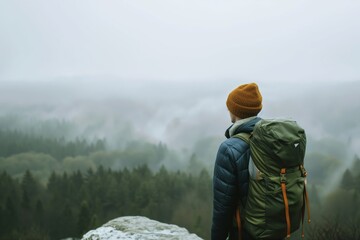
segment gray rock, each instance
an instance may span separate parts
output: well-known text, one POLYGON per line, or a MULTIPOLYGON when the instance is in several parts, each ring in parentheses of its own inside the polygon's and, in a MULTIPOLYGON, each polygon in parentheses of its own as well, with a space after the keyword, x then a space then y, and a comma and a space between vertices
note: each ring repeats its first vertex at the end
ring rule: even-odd
POLYGON ((82 240, 115 240, 119 239, 126 240, 182 240, 202 240, 198 236, 194 234, 190 234, 185 228, 181 228, 175 225, 167 224, 152 220, 145 217, 135 216, 128 216, 114 219, 105 224, 101 227, 90 231, 83 236, 82 240))

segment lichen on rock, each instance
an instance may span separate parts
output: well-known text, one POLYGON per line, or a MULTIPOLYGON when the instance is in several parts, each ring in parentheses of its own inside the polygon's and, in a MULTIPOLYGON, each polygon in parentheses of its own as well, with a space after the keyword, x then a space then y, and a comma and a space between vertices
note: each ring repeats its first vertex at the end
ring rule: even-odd
POLYGON ((175 225, 162 223, 154 220, 149 219, 145 217, 137 216, 127 216, 114 219, 105 224, 101 227, 90 231, 83 236, 82 240, 115 240, 119 239, 126 240, 191 240, 202 240, 197 235, 189 233, 186 229, 175 225))

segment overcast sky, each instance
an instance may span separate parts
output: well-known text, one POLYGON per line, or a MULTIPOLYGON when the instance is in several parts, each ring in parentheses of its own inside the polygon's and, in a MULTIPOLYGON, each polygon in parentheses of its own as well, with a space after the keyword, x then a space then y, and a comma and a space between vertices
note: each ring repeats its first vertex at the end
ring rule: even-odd
POLYGON ((204 0, 101 0, 97 1, 89 0, 0 0, 0 81, 55 81, 62 77, 93 76, 108 76, 115 79, 181 81, 199 81, 237 79, 248 81, 283 81, 320 82, 360 81, 360 0, 328 0, 324 1, 304 0, 300 1, 276 0, 269 1, 245 0, 228 1, 204 0))

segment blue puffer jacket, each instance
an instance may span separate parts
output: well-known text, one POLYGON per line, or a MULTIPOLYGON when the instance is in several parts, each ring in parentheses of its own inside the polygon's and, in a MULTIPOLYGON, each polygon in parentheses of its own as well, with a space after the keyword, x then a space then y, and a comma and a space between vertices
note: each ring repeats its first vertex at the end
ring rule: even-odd
MULTIPOLYGON (((246 198, 248 191, 249 178, 248 167, 250 152, 249 145, 240 139, 238 138, 231 138, 229 130, 232 126, 224 133, 228 139, 223 142, 220 146, 217 155, 214 169, 213 186, 213 214, 211 234, 211 240, 224 240, 228 237, 231 239, 237 239, 236 227, 234 227, 233 220, 238 202, 241 201, 242 205, 245 206, 246 198)), ((251 133, 255 125, 261 118, 256 117, 232 130, 232 136, 242 132, 251 133)), ((243 233, 243 239, 245 240, 249 239, 246 233, 243 233)))

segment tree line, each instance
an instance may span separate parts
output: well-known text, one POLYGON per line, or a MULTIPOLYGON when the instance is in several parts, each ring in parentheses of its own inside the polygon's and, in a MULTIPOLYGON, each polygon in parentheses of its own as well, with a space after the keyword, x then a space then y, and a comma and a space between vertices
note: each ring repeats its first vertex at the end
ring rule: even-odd
POLYGON ((312 219, 312 223, 308 225, 307 233, 310 239, 324 240, 329 239, 339 240, 342 239, 360 239, 360 211, 357 209, 360 204, 360 158, 356 155, 351 166, 342 173, 340 181, 336 183, 336 185, 330 193, 325 196, 321 197, 318 196, 318 190, 327 185, 313 185, 310 192, 311 199, 310 204, 313 214, 312 219))
MULTIPOLYGON (((41 184, 30 171, 26 171, 21 179, 14 178, 4 171, 0 175, 0 239, 60 239, 70 237, 80 237, 86 232, 102 225, 109 220, 122 216, 139 215, 163 222, 176 224, 183 227, 205 239, 210 239, 212 201, 211 176, 206 170, 201 171, 198 175, 194 175, 180 171, 172 172, 163 167, 157 172, 152 172, 146 164, 132 169, 113 170, 104 168, 100 166, 95 171, 91 169, 85 172, 77 171, 59 174, 54 172, 50 176, 46 185, 41 184)), ((310 203, 312 208, 312 223, 305 226, 307 239, 358 239, 360 235, 358 227, 360 223, 360 212, 356 208, 360 204, 358 180, 360 176, 360 159, 356 158, 351 170, 346 170, 337 188, 323 200, 317 199, 316 187, 312 186, 309 192, 311 199, 310 203)), ((298 235, 294 235, 291 239, 300 239, 298 235)))
MULTIPOLYGON (((80 139, 69 141, 59 138, 43 137, 14 130, 0 130, 0 239, 59 239, 69 237, 79 237, 84 233, 103 224, 109 220, 122 216, 141 215, 163 222, 176 224, 183 227, 205 239, 210 239, 212 200, 211 181, 212 177, 195 155, 190 156, 187 162, 180 161, 178 155, 163 144, 155 144, 143 141, 130 142, 121 150, 107 150, 105 139, 92 142, 80 139)), ((311 152, 307 157, 305 165, 309 173, 309 191, 312 214, 312 223, 305 227, 307 239, 359 239, 360 213, 357 208, 360 204, 360 158, 355 156, 352 167, 345 171, 334 189, 324 196, 318 193, 325 188, 340 166, 341 158, 332 154, 327 155, 311 152)), ((291 239, 297 239, 296 235, 291 239)))
POLYGON ((17 154, 27 152, 39 152, 50 155, 56 159, 60 160, 66 157, 73 156, 84 155, 88 155, 93 152, 105 150, 105 140, 99 139, 93 143, 89 143, 86 139, 77 139, 73 141, 67 141, 63 138, 49 138, 32 134, 25 133, 15 130, 0 130, 0 157, 8 157, 17 154))
POLYGON ((151 170, 155 171, 159 170, 161 166, 165 166, 169 170, 182 170, 187 168, 193 173, 197 174, 202 170, 204 165, 199 162, 195 157, 188 156, 192 161, 184 161, 183 156, 172 150, 168 149, 166 145, 161 142, 157 144, 147 142, 143 140, 131 141, 121 148, 109 150, 105 139, 100 139, 90 142, 85 139, 66 140, 62 137, 58 138, 45 137, 13 130, 0 130, 0 171, 3 170, 12 176, 21 178, 26 170, 31 171, 36 178, 43 184, 45 184, 53 171, 57 173, 79 171, 83 172, 89 169, 96 170, 97 167, 101 166, 115 170, 126 168, 131 169, 140 165, 147 164, 151 170))
POLYGON ((30 171, 26 172, 21 180, 15 179, 5 172, 0 173, 0 239, 60 239, 68 237, 80 237, 89 230, 97 227, 112 219, 122 216, 135 215, 145 216, 162 222, 178 224, 185 227, 203 237, 208 239, 211 210, 211 176, 205 170, 196 176, 179 172, 170 172, 164 168, 155 173, 150 170, 146 164, 130 170, 126 169, 115 171, 101 167, 94 171, 90 169, 86 173, 78 172, 58 174, 54 173, 50 176, 46 187, 39 183, 30 171))

